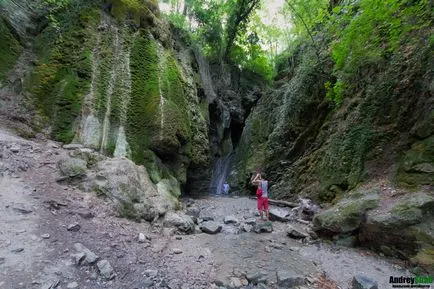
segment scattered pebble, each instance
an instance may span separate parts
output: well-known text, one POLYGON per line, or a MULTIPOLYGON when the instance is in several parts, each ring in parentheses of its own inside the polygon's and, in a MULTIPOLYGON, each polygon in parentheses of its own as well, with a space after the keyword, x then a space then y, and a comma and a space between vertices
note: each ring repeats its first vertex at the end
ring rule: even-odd
POLYGON ((47 233, 48 234, 42 234, 41 237, 43 239, 49 239, 50 237, 51 236, 47 233))
POLYGON ((172 250, 174 254, 180 254, 184 252, 182 250, 178 248, 175 248, 172 250))
POLYGON ((76 232, 80 230, 81 228, 81 227, 78 223, 74 223, 69 225, 68 224, 67 230, 70 231, 76 232))
POLYGON ((25 250, 23 249, 25 248, 19 247, 15 248, 14 248, 10 250, 11 252, 15 253, 19 253, 25 250))
POLYGON ((138 239, 139 243, 144 243, 146 239, 144 234, 143 233, 139 233, 138 239))

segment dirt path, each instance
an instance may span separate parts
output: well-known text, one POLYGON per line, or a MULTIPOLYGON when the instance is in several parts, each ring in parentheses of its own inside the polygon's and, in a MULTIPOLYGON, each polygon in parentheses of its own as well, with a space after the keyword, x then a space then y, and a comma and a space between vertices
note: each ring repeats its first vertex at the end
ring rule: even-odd
MULTIPOLYGON (((246 279, 246 275, 257 275, 268 280, 267 288, 276 288, 276 272, 283 269, 312 278, 324 271, 344 289, 353 276, 362 272, 379 282, 379 288, 388 288, 386 284, 390 275, 409 275, 405 271, 393 266, 389 261, 376 256, 368 256, 361 250, 338 249, 325 245, 305 245, 286 236, 284 223, 273 222, 274 232, 269 234, 239 233, 235 225, 223 225, 224 216, 232 215, 240 220, 255 217, 255 201, 244 198, 210 198, 194 200, 196 206, 201 207, 201 217, 212 217, 224 226, 222 232, 216 235, 200 233, 189 235, 175 235, 173 229, 162 227, 160 223, 137 223, 118 218, 110 203, 91 194, 83 192, 76 186, 59 184, 56 180, 59 176, 56 164, 59 159, 69 153, 53 141, 27 141, 3 129, 0 132, 0 289, 48 288, 132 288, 217 288, 215 283, 229 287, 231 281, 246 279), (80 243, 97 255, 100 260, 107 260, 111 265, 116 276, 111 279, 104 278, 95 264, 77 266, 75 243, 80 243), (137 241, 140 232, 147 238, 141 242, 137 241), (70 224, 79 224, 75 228, 68 230, 70 224)), ((243 288, 262 288, 249 286, 243 288)))

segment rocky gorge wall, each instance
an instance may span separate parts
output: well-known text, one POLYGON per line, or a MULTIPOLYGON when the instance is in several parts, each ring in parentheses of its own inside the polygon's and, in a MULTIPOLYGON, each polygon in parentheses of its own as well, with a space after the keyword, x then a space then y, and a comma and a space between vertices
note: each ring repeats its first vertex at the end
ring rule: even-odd
POLYGON ((343 196, 344 192, 356 188, 360 183, 376 179, 387 179, 398 186, 417 190, 421 186, 434 184, 434 172, 433 135, 434 115, 433 78, 428 64, 433 62, 430 44, 427 37, 421 37, 410 47, 404 46, 387 60, 364 66, 357 77, 351 97, 347 97, 339 107, 327 99, 324 84, 331 76, 332 63, 328 61, 318 64, 313 48, 308 45, 302 45, 286 60, 275 84, 260 100, 247 119, 237 154, 237 169, 239 176, 233 180, 244 190, 248 190, 249 173, 261 168, 273 183, 273 197, 278 198, 294 199, 299 195, 309 196, 321 202, 328 202, 343 196))
MULTIPOLYGON (((30 93, 29 101, 33 110, 32 126, 36 132, 47 132, 51 138, 66 143, 79 143, 109 156, 130 158, 136 163, 145 165, 153 182, 157 184, 163 180, 173 185, 178 197, 181 187, 187 183, 187 171, 189 167, 205 167, 209 166, 208 103, 206 98, 197 91, 202 87, 194 53, 180 37, 172 39, 172 27, 159 16, 158 6, 150 1, 136 7, 128 1, 114 1, 78 1, 65 11, 55 14, 56 25, 34 15, 32 24, 40 29, 32 40, 31 50, 36 54, 37 59, 30 68, 31 74, 25 81, 25 90, 30 93)), ((2 50, 2 55, 7 55, 5 72, 13 67, 23 46, 19 44, 20 37, 14 37, 13 25, 5 26, 6 19, 17 19, 15 6, 32 7, 32 15, 42 13, 36 4, 30 1, 21 4, 14 1, 6 1, 2 6, 3 15, 0 29, 7 31, 1 34, 7 44, 2 50)), ((19 8, 25 16, 26 10, 19 8)))
MULTIPOLYGON (((336 81, 333 77, 333 64, 328 57, 326 48, 322 47, 321 51, 324 61, 319 62, 314 48, 308 43, 300 44, 281 65, 274 87, 269 89, 258 102, 247 119, 236 154, 236 173, 232 174, 231 184, 236 184, 240 190, 250 194, 249 176, 259 168, 264 172, 271 185, 269 197, 277 199, 296 200, 299 196, 311 198, 324 205, 324 209, 313 218, 314 230, 321 236, 342 246, 365 246, 380 252, 385 255, 405 259, 415 268, 415 275, 425 271, 434 273, 434 237, 433 233, 434 209, 434 80, 431 67, 434 62, 432 51, 433 43, 428 36, 433 33, 432 27, 412 36, 411 40, 384 58, 365 62, 352 76, 349 93, 339 105, 326 98, 327 90, 324 83, 336 81)), ((318 43, 325 43, 325 39, 318 39, 318 43)))

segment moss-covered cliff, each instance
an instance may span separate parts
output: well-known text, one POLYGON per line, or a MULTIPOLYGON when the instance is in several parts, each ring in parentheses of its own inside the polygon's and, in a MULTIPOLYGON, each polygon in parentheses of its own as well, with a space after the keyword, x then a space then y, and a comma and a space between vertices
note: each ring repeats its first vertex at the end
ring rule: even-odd
POLYGON ((273 184, 272 193, 274 198, 293 198, 299 194, 311 196, 320 201, 330 201, 364 181, 385 178, 400 186, 415 188, 421 185, 433 185, 433 171, 434 159, 432 138, 433 132, 433 78, 431 69, 433 42, 428 39, 432 29, 424 28, 402 40, 403 44, 393 53, 385 53, 383 57, 374 61, 368 60, 357 68, 352 76, 352 86, 347 90, 348 96, 339 105, 327 99, 325 82, 337 80, 332 77, 332 60, 328 58, 327 39, 322 39, 321 56, 326 60, 319 64, 314 48, 308 41, 299 45, 283 63, 275 85, 259 102, 247 120, 238 152, 237 181, 243 189, 248 190, 249 174, 260 168, 265 171, 273 184))
MULTIPOLYGON (((68 6, 45 10, 43 5, 37 9, 40 16, 34 24, 39 29, 33 38, 29 37, 32 43, 28 49, 33 50, 38 59, 33 64, 29 78, 25 81, 26 89, 30 94, 28 100, 36 110, 32 123, 36 131, 43 132, 48 131, 50 137, 65 143, 76 142, 100 151, 109 156, 126 157, 146 166, 156 183, 165 180, 177 187, 187 182, 187 171, 190 166, 208 166, 209 156, 207 102, 198 92, 200 82, 194 54, 182 38, 173 41, 171 25, 160 18, 158 6, 154 1, 78 1, 68 6)), ((21 52, 20 37, 13 34, 15 30, 2 19, 12 19, 11 12, 0 19, 2 39, 0 47, 2 67, 0 73, 1 79, 14 65, 21 52)))

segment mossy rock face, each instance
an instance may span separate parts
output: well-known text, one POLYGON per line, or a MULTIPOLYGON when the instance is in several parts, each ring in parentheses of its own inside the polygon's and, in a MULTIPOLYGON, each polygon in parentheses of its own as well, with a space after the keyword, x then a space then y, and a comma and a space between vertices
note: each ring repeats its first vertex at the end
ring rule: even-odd
POLYGON ((145 152, 144 150, 144 164, 151 179, 154 184, 156 184, 162 179, 167 178, 171 175, 169 171, 159 158, 156 156, 154 152, 150 150, 146 150, 145 152))
POLYGON ((132 22, 138 26, 145 27, 154 23, 154 18, 159 16, 160 13, 157 1, 149 0, 112 0, 106 2, 106 7, 109 7, 112 14, 118 21, 122 22, 126 20, 134 21, 132 22))
POLYGON ((0 85, 3 80, 7 72, 12 68, 13 68, 18 58, 22 51, 22 48, 17 39, 13 35, 7 26, 2 18, 0 18, 0 64, 1 62, 0 69, 0 85))
POLYGON ((375 225, 383 228, 392 229, 402 228, 405 227, 423 222, 428 217, 432 217, 434 210, 434 199, 433 197, 423 193, 418 193, 405 198, 392 207, 390 211, 382 214, 369 216, 367 220, 367 225, 371 226, 375 225))
POLYGON ((158 182, 157 186, 157 190, 160 195, 165 197, 165 198, 171 202, 170 206, 173 208, 177 208, 179 207, 179 203, 178 199, 181 195, 180 185, 176 179, 172 177, 173 178, 167 179, 163 179, 158 182))
MULTIPOLYGON (((369 150, 371 141, 373 137, 373 132, 368 126, 362 125, 356 126, 349 126, 346 131, 333 137, 329 146, 323 151, 323 155, 320 160, 317 168, 317 172, 322 188, 322 192, 330 191, 330 187, 349 188, 353 188, 362 180, 364 172, 364 157, 369 150)), ((324 201, 329 197, 320 195, 320 198, 324 201)), ((333 196, 336 196, 336 192, 334 192, 333 196)))
POLYGON ((143 148, 148 147, 160 155, 170 155, 177 154, 180 149, 191 137, 191 129, 189 117, 188 105, 184 91, 180 68, 170 52, 162 49, 147 31, 141 31, 140 36, 136 37, 132 47, 131 56, 132 90, 132 94, 128 112, 128 120, 127 137, 132 148, 134 161, 143 163, 143 148))
POLYGON ((430 246, 432 247, 427 247, 420 250, 415 256, 410 259, 413 263, 418 265, 428 271, 428 273, 433 274, 434 274, 434 246, 430 246))
POLYGON ((34 96, 34 103, 39 116, 47 119, 46 125, 51 126, 51 136, 55 139, 67 143, 71 142, 74 136, 74 124, 80 113, 82 101, 90 86, 91 76, 91 50, 95 41, 93 31, 95 31, 99 20, 99 11, 90 7, 86 12, 72 10, 68 17, 68 21, 61 21, 64 30, 60 39, 49 25, 35 40, 35 48, 40 60, 29 79, 28 88, 34 96))
POLYGON ((395 179, 397 183, 408 186, 429 185, 434 185, 434 135, 424 140, 414 143, 409 151, 405 153, 399 165, 395 179))
POLYGON ((346 199, 342 200, 337 204, 331 208, 316 215, 313 220, 314 230, 328 234, 349 233, 359 228, 363 221, 366 212, 378 206, 379 200, 378 189, 375 193, 371 192, 358 199, 359 198, 346 199))

